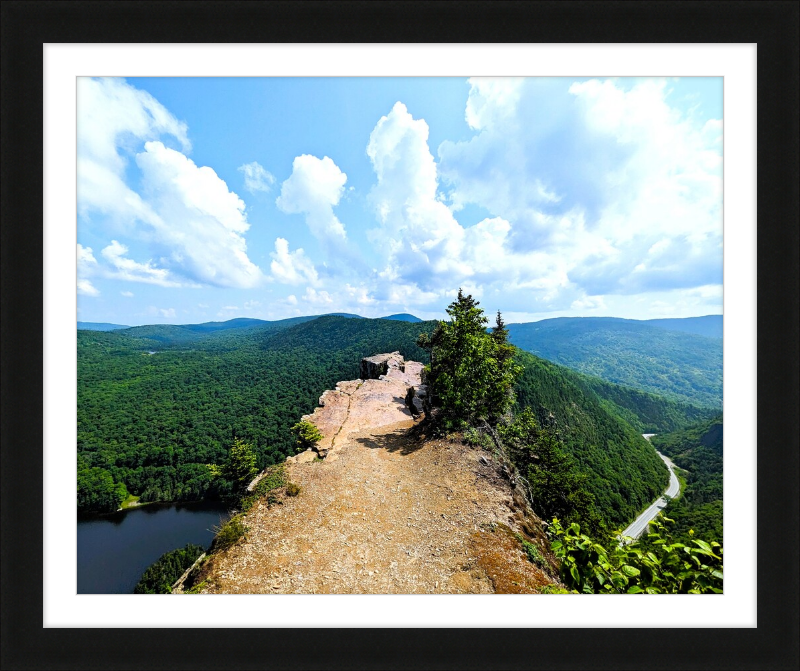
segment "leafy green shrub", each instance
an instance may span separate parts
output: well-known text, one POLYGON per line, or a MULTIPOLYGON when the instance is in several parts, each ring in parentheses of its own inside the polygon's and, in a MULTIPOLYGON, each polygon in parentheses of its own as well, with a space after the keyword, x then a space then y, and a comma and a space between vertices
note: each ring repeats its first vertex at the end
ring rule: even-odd
POLYGON ((233 483, 234 490, 238 495, 245 490, 258 472, 256 465, 256 456, 252 446, 240 439, 236 438, 229 451, 227 459, 221 467, 213 464, 206 466, 213 478, 223 478, 233 483))
POLYGON ((189 543, 183 548, 168 552, 163 555, 154 563, 146 569, 141 578, 134 588, 134 594, 171 594, 171 587, 196 560, 203 552, 203 548, 189 543))
POLYGON ((184 594, 200 594, 203 588, 204 588, 209 584, 210 580, 203 580, 203 581, 193 586, 189 589, 184 592, 184 594))
POLYGON ((302 488, 297 483, 291 482, 286 485, 286 492, 288 496, 294 497, 300 494, 302 488))
POLYGON ((303 419, 292 427, 292 431, 296 437, 296 447, 298 453, 310 448, 314 448, 319 441, 324 437, 315 424, 303 419))
POLYGON ((561 562, 560 571, 561 579, 567 587, 578 593, 687 594, 722 593, 723 581, 722 547, 719 543, 693 539, 695 547, 672 542, 664 523, 672 523, 671 519, 660 516, 650 524, 654 531, 648 534, 646 546, 620 544, 619 539, 610 539, 610 550, 581 532, 578 524, 574 523, 564 530, 555 518, 549 529, 552 539, 551 547, 561 562))
POLYGON ((569 591, 562 588, 554 584, 549 584, 540 588, 539 593, 542 594, 569 594, 569 591))
POLYGON ((478 429, 470 427, 463 433, 463 439, 466 444, 472 447, 477 447, 487 449, 491 449, 492 445, 491 439, 484 433, 478 429))
POLYGON ((216 535, 212 544, 212 551, 223 550, 230 548, 241 538, 245 536, 249 529, 244 523, 241 515, 235 515, 222 525, 214 528, 216 535))

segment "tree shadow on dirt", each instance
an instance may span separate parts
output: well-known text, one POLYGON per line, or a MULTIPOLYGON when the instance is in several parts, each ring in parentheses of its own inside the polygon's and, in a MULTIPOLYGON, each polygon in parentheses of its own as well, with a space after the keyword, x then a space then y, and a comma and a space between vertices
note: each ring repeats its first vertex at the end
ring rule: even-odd
POLYGON ((357 437, 354 442, 372 449, 382 449, 392 453, 398 453, 405 456, 413 453, 424 447, 424 442, 415 440, 407 435, 406 429, 385 434, 366 437, 357 437))

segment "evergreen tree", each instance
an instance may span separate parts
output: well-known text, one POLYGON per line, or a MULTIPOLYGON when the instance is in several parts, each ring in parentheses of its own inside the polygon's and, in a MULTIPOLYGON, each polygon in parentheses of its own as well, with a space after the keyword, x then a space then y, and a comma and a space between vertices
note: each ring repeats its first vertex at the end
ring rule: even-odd
POLYGON ((317 426, 307 420, 303 420, 292 426, 292 431, 296 436, 296 448, 298 452, 308 449, 313 449, 323 437, 317 426))
POLYGON ((209 465, 208 469, 214 477, 221 477, 233 483, 234 490, 238 493, 244 491, 258 472, 256 465, 256 456, 252 446, 237 437, 230 449, 227 459, 221 468, 215 465, 209 465))
POLYGON ((459 289, 457 299, 446 308, 451 320, 439 323, 430 338, 422 335, 416 344, 431 352, 431 363, 426 369, 425 379, 429 386, 432 403, 440 409, 440 418, 445 428, 456 428, 485 421, 494 421, 508 410, 513 402, 513 385, 521 370, 513 361, 513 349, 507 342, 507 335, 500 315, 494 334, 486 331, 487 319, 477 301, 459 289))
POLYGON ((512 422, 499 425, 498 430, 510 457, 529 484, 534 511, 543 519, 558 518, 567 524, 577 522, 594 534, 603 532, 603 524, 596 509, 594 496, 588 491, 587 475, 581 473, 572 457, 566 452, 557 435, 553 430, 540 427, 530 409, 526 408, 514 418, 512 422))

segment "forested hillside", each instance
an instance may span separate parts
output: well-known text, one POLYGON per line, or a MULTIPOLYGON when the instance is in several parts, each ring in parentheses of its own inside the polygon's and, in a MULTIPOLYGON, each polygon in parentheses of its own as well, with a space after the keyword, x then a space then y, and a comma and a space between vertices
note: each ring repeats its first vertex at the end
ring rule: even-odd
MULTIPOLYGON (((78 450, 81 468, 81 510, 106 510, 115 505, 120 483, 143 501, 196 499, 220 494, 204 464, 222 462, 235 437, 255 445, 259 468, 281 461, 295 449, 290 427, 303 415, 312 412, 322 392, 341 380, 358 378, 360 358, 379 352, 399 350, 405 358, 426 362, 428 354, 414 343, 421 331, 431 332, 434 322, 413 323, 384 319, 370 320, 328 316, 289 325, 277 322, 199 333, 177 326, 140 327, 109 333, 85 331, 78 332, 78 450)), ((518 385, 518 405, 530 405, 544 422, 555 423, 567 446, 590 477, 590 487, 606 520, 623 524, 659 493, 666 484, 666 472, 661 462, 639 435, 645 423, 684 425, 696 410, 594 380, 519 351, 519 361, 526 369, 518 385), (619 416, 624 412, 632 426, 619 416)))
POLYGON ((674 537, 687 541, 693 535, 700 538, 722 542, 723 526, 723 418, 721 414, 711 420, 697 423, 687 429, 652 437, 651 442, 657 449, 671 458, 678 467, 686 471, 685 475, 687 485, 681 497, 669 503, 666 515, 676 521, 674 537))
POLYGON ((322 392, 340 380, 357 378, 360 359, 376 352, 399 349, 406 357, 424 361, 426 353, 413 344, 423 325, 394 321, 324 317, 280 331, 268 326, 221 331, 202 337, 186 338, 182 327, 154 326, 107 333, 84 331, 78 332, 78 446, 83 484, 95 483, 99 490, 81 494, 82 510, 108 510, 109 491, 121 482, 143 501, 197 499, 216 494, 205 465, 222 461, 236 436, 255 445, 259 468, 281 461, 294 450, 290 428, 302 415, 313 411, 322 392))
POLYGON ((534 411, 540 424, 557 430, 565 446, 588 476, 588 489, 593 494, 602 517, 610 526, 622 524, 632 519, 664 490, 668 481, 667 469, 652 448, 636 429, 612 412, 592 390, 584 384, 582 378, 559 366, 522 351, 517 353, 517 361, 525 368, 517 385, 517 403, 520 408, 529 407, 534 411))
POLYGON ((109 323, 89 322, 84 322, 78 321, 77 326, 78 330, 108 331, 130 328, 128 326, 109 323))
POLYGON ((665 329, 685 332, 712 338, 723 338, 723 315, 707 315, 707 316, 684 318, 670 318, 643 320, 643 323, 665 329))
POLYGON ((673 400, 648 392, 608 382, 598 378, 574 372, 570 368, 570 373, 578 377, 584 385, 596 393, 607 409, 623 418, 640 433, 664 433, 684 428, 698 421, 711 419, 718 414, 718 410, 673 400))
POLYGON ((663 328, 638 321, 612 318, 557 318, 530 323, 508 325, 510 342, 543 358, 610 382, 658 394, 679 402, 719 409, 722 405, 722 340, 663 328))

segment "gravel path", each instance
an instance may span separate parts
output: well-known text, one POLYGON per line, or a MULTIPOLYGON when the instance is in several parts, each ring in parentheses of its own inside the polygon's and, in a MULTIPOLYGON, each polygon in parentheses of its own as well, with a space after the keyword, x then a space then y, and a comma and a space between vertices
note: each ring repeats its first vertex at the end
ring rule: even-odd
MULTIPOLYGON (((327 433, 338 436, 328 457, 321 461, 291 460, 287 466, 290 479, 302 486, 301 494, 271 507, 259 502, 248 514, 245 522, 251 529, 246 539, 226 552, 215 556, 209 569, 207 593, 463 593, 532 592, 554 580, 528 560, 514 534, 520 532, 523 514, 515 509, 509 487, 487 453, 450 440, 418 441, 405 435, 414 422, 403 403, 405 385, 397 386, 398 380, 366 380, 363 384, 341 383, 339 387, 347 390, 347 413, 341 412, 346 400, 330 404, 330 412, 346 419, 346 427, 323 421, 324 407, 314 413, 327 433)), ((533 539, 545 548, 544 536, 533 539)))

